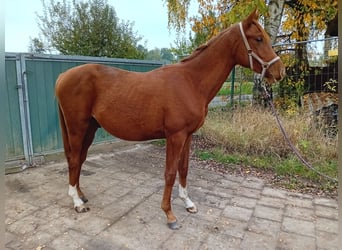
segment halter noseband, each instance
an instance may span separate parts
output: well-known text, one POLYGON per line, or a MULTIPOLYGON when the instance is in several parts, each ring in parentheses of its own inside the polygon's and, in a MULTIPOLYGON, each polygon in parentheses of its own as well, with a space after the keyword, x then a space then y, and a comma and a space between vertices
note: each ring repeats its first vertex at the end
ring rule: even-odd
POLYGON ((280 58, 281 57, 277 56, 268 62, 263 61, 256 53, 254 53, 249 44, 245 34, 243 30, 242 23, 241 21, 239 24, 239 26, 242 36, 245 46, 247 50, 249 59, 250 67, 253 71, 253 57, 260 63, 262 67, 261 78, 262 79, 263 79, 267 69, 275 62, 278 60, 280 60, 280 58))

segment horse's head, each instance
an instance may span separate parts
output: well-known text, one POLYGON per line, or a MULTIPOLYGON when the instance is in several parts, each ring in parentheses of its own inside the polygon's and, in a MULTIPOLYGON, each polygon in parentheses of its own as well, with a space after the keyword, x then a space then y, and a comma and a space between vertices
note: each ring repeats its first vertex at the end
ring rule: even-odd
POLYGON ((237 47, 236 55, 239 59, 238 63, 243 66, 251 68, 255 72, 262 74, 262 77, 266 78, 267 82, 273 83, 282 79, 285 75, 285 68, 281 60, 275 53, 271 45, 270 39, 269 37, 257 20, 258 18, 258 14, 256 10, 240 23, 239 22, 238 28, 240 33, 241 41, 237 47))

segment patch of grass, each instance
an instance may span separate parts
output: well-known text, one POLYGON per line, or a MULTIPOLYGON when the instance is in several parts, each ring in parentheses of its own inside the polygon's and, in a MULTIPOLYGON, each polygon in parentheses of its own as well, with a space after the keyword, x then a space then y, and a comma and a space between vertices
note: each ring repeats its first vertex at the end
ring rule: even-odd
POLYGON ((202 151, 196 151, 195 153, 199 158, 199 159, 204 161, 211 160, 215 159, 215 157, 214 153, 210 151, 205 151, 206 150, 202 151))
MULTIPOLYGON (((305 167, 296 157, 287 144, 277 126, 275 119, 268 110, 249 107, 234 110, 228 109, 220 109, 210 110, 204 126, 200 130, 199 135, 217 146, 205 152, 204 156, 222 163, 240 164, 273 171, 276 176, 285 176, 289 179, 288 185, 294 187, 302 184, 299 180, 307 180, 315 183, 323 188, 331 188, 334 184, 305 167)), ((319 171, 333 178, 337 179, 337 138, 327 138, 323 134, 312 122, 309 116, 298 114, 290 117, 283 116, 281 118, 290 139, 308 161, 319 171)), ((198 152, 200 159, 202 153, 198 152)))
POLYGON ((225 154, 222 150, 218 149, 214 149, 216 150, 211 150, 205 151, 207 150, 201 151, 195 151, 195 153, 200 160, 214 160, 221 163, 232 164, 238 164, 242 161, 241 160, 238 156, 235 155, 225 154))
MULTIPOLYGON (((252 94, 253 90, 253 83, 251 82, 235 82, 234 85, 234 95, 240 95, 238 94, 244 95, 248 95, 252 94)), ((231 95, 231 82, 225 82, 219 91, 217 95, 220 96, 227 96, 231 95)))
MULTIPOLYGON (((196 150, 194 154, 202 160, 212 160, 222 164, 226 164, 228 168, 231 168, 230 164, 247 166, 262 171, 273 172, 274 175, 287 180, 282 182, 284 188, 293 189, 303 188, 304 185, 303 180, 315 183, 320 186, 322 190, 329 190, 336 189, 337 184, 330 181, 307 168, 293 155, 283 159, 275 156, 265 156, 247 155, 236 153, 225 152, 223 148, 211 148, 213 149, 201 150, 196 150)), ((315 169, 331 177, 336 178, 337 172, 337 162, 334 161, 320 166, 315 165, 315 169)))
POLYGON ((158 140, 154 140, 151 142, 153 145, 160 146, 165 146, 166 144, 166 139, 156 139, 158 140))

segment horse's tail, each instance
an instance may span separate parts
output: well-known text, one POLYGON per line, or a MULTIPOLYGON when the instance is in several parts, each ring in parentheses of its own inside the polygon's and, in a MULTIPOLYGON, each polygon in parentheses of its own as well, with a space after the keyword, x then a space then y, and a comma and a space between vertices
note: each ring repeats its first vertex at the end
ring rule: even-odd
POLYGON ((56 81, 55 90, 55 96, 57 97, 58 109, 60 125, 62 137, 64 148, 64 152, 67 159, 68 159, 68 157, 70 150, 69 138, 68 131, 63 111, 59 102, 59 98, 58 87, 61 81, 61 79, 64 74, 65 73, 63 73, 59 75, 56 81))
POLYGON ((69 138, 67 128, 64 117, 64 115, 60 106, 61 105, 58 105, 59 113, 60 126, 61 128, 63 143, 64 147, 64 151, 67 159, 68 159, 68 154, 70 150, 69 138))

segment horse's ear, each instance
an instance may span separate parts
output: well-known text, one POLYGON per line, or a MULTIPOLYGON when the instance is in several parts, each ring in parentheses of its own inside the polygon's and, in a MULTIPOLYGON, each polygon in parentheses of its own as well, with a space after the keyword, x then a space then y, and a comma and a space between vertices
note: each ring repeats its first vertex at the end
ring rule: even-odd
POLYGON ((252 20, 258 20, 259 16, 258 10, 257 9, 253 9, 255 10, 246 18, 246 22, 249 24, 250 24, 254 21, 252 20))

